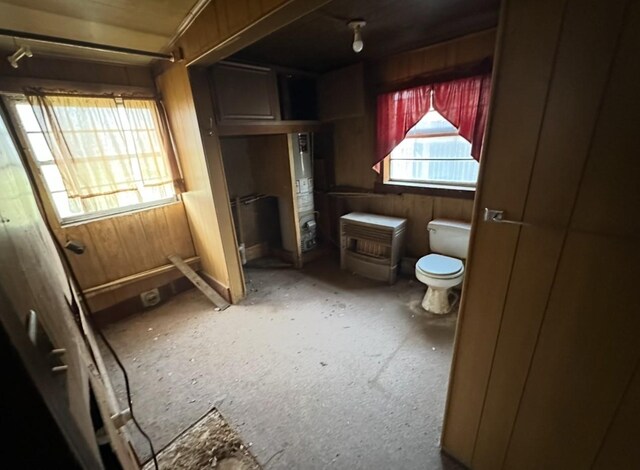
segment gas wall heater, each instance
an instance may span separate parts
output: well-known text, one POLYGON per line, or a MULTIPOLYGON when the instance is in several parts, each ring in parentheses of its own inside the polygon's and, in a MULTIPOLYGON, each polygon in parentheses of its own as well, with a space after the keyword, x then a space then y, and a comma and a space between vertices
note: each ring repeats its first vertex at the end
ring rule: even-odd
POLYGON ((404 250, 404 241, 406 229, 406 219, 390 217, 372 214, 354 212, 341 217, 340 222, 341 244, 341 268, 372 279, 386 281, 391 285, 396 282, 399 263, 404 250))

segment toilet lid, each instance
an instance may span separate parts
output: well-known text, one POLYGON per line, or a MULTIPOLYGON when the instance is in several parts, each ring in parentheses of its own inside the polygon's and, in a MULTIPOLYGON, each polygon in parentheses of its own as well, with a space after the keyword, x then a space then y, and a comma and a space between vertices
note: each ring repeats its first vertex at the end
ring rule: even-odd
POLYGON ((419 270, 428 275, 436 277, 452 277, 460 273, 463 268, 463 264, 461 260, 454 258, 437 254, 430 254, 419 259, 416 266, 419 270))

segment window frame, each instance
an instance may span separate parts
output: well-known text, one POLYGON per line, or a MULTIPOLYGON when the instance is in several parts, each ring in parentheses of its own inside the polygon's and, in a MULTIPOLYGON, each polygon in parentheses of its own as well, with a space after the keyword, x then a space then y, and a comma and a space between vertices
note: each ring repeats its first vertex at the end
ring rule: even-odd
MULTIPOLYGON (((52 194, 66 191, 52 191, 42 171, 42 166, 56 165, 55 161, 41 161, 37 158, 28 136, 35 133, 27 131, 24 126, 17 110, 17 104, 28 102, 24 94, 18 93, 1 93, 0 98, 8 111, 9 118, 13 124, 22 148, 28 157, 29 167, 37 177, 41 191, 45 193, 47 200, 61 227, 73 225, 135 212, 174 203, 180 200, 180 194, 176 191, 173 196, 156 200, 137 203, 119 207, 64 217, 60 214, 52 194)), ((153 99, 149 97, 142 97, 139 99, 153 99)), ((123 106, 118 101, 117 106, 123 106)))

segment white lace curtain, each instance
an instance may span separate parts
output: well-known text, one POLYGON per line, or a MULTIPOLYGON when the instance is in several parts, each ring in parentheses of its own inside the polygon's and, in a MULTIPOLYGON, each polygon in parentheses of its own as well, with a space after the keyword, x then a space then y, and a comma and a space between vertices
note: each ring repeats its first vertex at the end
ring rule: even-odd
POLYGON ((122 99, 119 104, 115 98, 30 94, 27 97, 47 142, 60 173, 69 199, 81 205, 85 212, 117 208, 119 204, 117 195, 121 193, 138 193, 152 187, 157 194, 171 196, 182 189, 180 173, 164 120, 161 116, 158 103, 150 99, 122 99))

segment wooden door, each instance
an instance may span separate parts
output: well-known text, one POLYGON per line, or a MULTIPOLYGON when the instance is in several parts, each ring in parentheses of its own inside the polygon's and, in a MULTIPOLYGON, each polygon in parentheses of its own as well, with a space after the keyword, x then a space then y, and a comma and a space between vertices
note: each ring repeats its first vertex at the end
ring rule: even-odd
POLYGON ((640 173, 637 144, 640 62, 640 1, 603 2, 596 0, 505 0, 501 18, 491 114, 474 213, 474 226, 459 322, 442 443, 444 449, 473 469, 606 468, 640 468, 640 452, 637 445, 640 416, 637 397, 640 356, 640 299, 634 291, 640 275, 639 239, 640 173), (484 208, 504 210, 505 217, 526 225, 502 224, 482 221, 484 208))
POLYGON ((138 468, 124 434, 114 428, 109 418, 118 411, 97 347, 92 352, 98 363, 93 361, 83 335, 70 307, 73 295, 64 269, 50 234, 45 225, 24 165, 7 125, 4 114, 0 113, 0 323, 18 354, 76 459, 83 468, 102 468, 94 427, 90 413, 90 388, 94 392, 114 450, 125 469, 138 468), (52 354, 53 349, 64 351, 58 355, 52 354))

